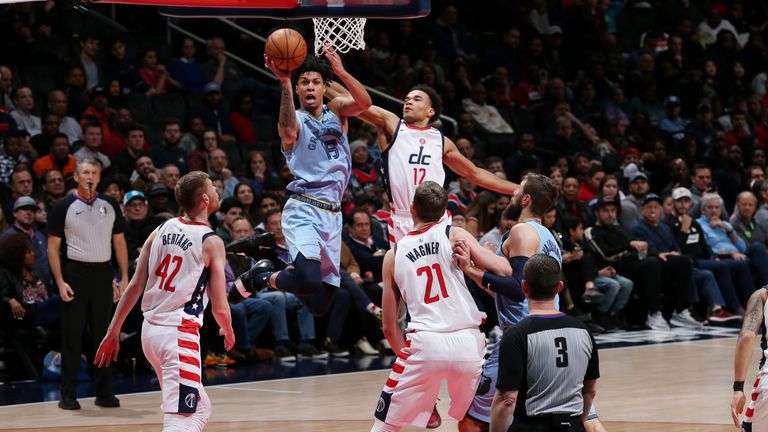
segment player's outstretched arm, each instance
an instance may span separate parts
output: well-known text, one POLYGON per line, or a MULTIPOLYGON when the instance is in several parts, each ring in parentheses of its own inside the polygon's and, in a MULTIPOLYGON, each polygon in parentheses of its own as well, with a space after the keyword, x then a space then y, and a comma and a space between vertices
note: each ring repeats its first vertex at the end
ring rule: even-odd
POLYGON ((119 348, 119 336, 121 328, 125 320, 143 292, 148 278, 148 262, 152 243, 156 236, 157 230, 155 230, 150 235, 143 245, 138 258, 135 272, 122 295, 118 303, 116 310, 108 328, 105 336, 97 350, 93 363, 99 367, 108 367, 111 361, 116 361, 119 348))
POLYGON ((512 195, 519 186, 518 184, 505 180, 486 170, 478 167, 460 153, 453 141, 445 137, 444 156, 444 164, 461 177, 465 177, 473 183, 484 188, 508 195, 512 195))
POLYGON ((740 385, 742 389, 738 390, 735 386, 731 408, 732 418, 735 426, 740 428, 740 415, 743 410, 746 399, 743 389, 749 364, 751 360, 754 343, 756 336, 762 325, 764 320, 764 309, 766 301, 768 297, 768 290, 761 288, 753 293, 749 299, 746 310, 741 331, 737 339, 734 362, 734 386, 740 385))
MULTIPOLYGON (((383 152, 390 141, 399 122, 399 117, 393 113, 375 105, 371 105, 368 109, 356 115, 359 119, 376 127, 380 130, 384 131, 387 138, 383 143, 379 141, 379 147, 383 152)), ((340 97, 351 97, 351 95, 345 87, 336 81, 330 81, 327 86, 325 96, 331 100, 340 97)))
POLYGON ((328 45, 324 47, 324 53, 335 75, 342 81, 349 91, 349 96, 343 96, 333 99, 328 107, 341 116, 347 117, 357 115, 366 110, 371 106, 372 102, 371 98, 364 86, 355 78, 345 70, 343 63, 337 51, 332 47, 328 45))
POLYGON ((208 294, 211 302, 211 310, 216 321, 219 325, 220 329, 220 335, 224 336, 224 346, 227 351, 231 350, 234 346, 235 338, 232 326, 230 307, 227 299, 225 273, 226 255, 223 240, 217 236, 208 236, 203 243, 203 257, 209 270, 208 294))
MULTIPOLYGON (((450 239, 455 252, 459 252, 463 255, 467 253, 473 265, 484 271, 490 272, 503 277, 512 276, 512 269, 507 259, 494 253, 488 249, 481 246, 474 236, 465 230, 459 227, 451 227, 450 235, 450 239)), ((466 264, 466 260, 461 260, 460 263, 466 264)), ((464 267, 461 271, 466 271, 464 267)))
POLYGON ((383 332, 394 353, 399 353, 405 345, 402 331, 397 321, 399 315, 400 299, 400 293, 394 279, 394 263, 395 259, 394 250, 390 249, 385 255, 382 268, 382 279, 383 283, 382 300, 382 316, 383 332))
POLYGON ((282 148, 287 151, 291 151, 298 138, 299 132, 299 126, 296 114, 294 102, 292 85, 289 72, 282 71, 275 65, 274 61, 264 54, 264 58, 265 66, 271 70, 279 80, 281 85, 281 98, 278 122, 278 133, 281 139, 282 148))
POLYGON ((506 432, 509 428, 512 422, 517 398, 518 394, 518 390, 508 390, 502 391, 497 389, 493 399, 491 410, 490 432, 506 432))

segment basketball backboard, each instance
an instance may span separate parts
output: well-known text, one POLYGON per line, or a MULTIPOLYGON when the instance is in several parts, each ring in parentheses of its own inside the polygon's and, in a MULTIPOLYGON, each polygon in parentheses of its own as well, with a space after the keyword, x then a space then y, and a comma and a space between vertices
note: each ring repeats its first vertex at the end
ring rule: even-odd
POLYGON ((118 0, 118 2, 129 1, 144 1, 144 4, 155 4, 164 6, 158 8, 161 14, 174 17, 203 17, 264 18, 287 19, 307 19, 321 17, 344 17, 386 19, 409 18, 423 17, 429 14, 431 5, 430 0, 285 0, 193 0, 194 5, 188 0, 118 0), (247 6, 230 6, 231 3, 247 3, 247 6), (183 1, 184 7, 177 6, 183 1), (173 2, 175 6, 168 4, 173 2), (293 2, 293 6, 288 5, 293 2))

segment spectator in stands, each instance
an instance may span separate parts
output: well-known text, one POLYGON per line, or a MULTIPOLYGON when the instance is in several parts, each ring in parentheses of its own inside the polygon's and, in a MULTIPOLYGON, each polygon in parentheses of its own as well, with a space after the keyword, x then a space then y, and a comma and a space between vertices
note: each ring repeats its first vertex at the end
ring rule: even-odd
POLYGON ((42 177, 44 173, 53 169, 58 170, 66 176, 70 176, 74 173, 74 169, 76 161, 75 157, 69 154, 69 143, 66 135, 62 133, 57 133, 53 137, 49 153, 39 158, 34 162, 33 167, 35 174, 38 178, 42 177))
POLYGON ((157 182, 152 184, 146 194, 149 204, 151 210, 156 214, 166 213, 170 216, 176 215, 179 209, 174 197, 174 192, 161 182, 157 182))
POLYGON ((123 202, 126 191, 132 190, 130 184, 127 178, 119 174, 115 174, 104 178, 98 185, 97 190, 98 192, 111 197, 121 206, 123 202))
POLYGON ((710 7, 707 19, 699 23, 696 30, 699 42, 705 47, 713 44, 717 41, 719 33, 723 31, 728 31, 735 35, 739 33, 737 31, 733 26, 725 17, 726 7, 720 3, 713 3, 710 7))
POLYGON ((10 113, 19 129, 27 131, 32 136, 42 133, 41 118, 33 114, 34 108, 34 99, 32 90, 28 87, 18 87, 13 94, 13 102, 16 108, 10 113))
POLYGON ((4 65, 0 65, 0 112, 9 113, 15 108, 12 98, 13 74, 11 69, 4 65))
POLYGON ((734 207, 736 195, 741 191, 747 188, 748 185, 744 184, 744 179, 743 174, 744 170, 742 149, 738 146, 734 146, 727 149, 727 155, 720 168, 716 169, 714 173, 714 178, 717 185, 718 193, 724 198, 724 208, 726 212, 731 211, 734 207))
POLYGON ((102 145, 102 140, 103 136, 102 132, 102 128, 99 123, 89 123, 84 126, 83 139, 83 145, 73 156, 79 161, 85 159, 93 159, 98 161, 101 165, 102 173, 111 167, 111 160, 105 155, 99 151, 102 145))
POLYGON ((733 225, 733 229, 743 238, 749 247, 755 244, 762 245, 756 247, 761 247, 765 246, 768 239, 768 231, 765 227, 758 224, 755 218, 757 210, 757 199, 753 193, 749 191, 744 191, 738 194, 736 202, 736 208, 733 215, 730 220, 733 225))
POLYGON ((216 148, 209 153, 209 175, 214 175, 222 178, 224 185, 224 193, 223 198, 233 197, 235 186, 239 181, 228 168, 228 161, 226 152, 220 148, 216 148))
POLYGON ((180 173, 179 168, 172 164, 170 164, 165 166, 161 169, 160 174, 159 181, 167 186, 169 190, 174 191, 178 182, 180 178, 180 173))
POLYGON ((34 268, 35 273, 47 286, 51 286, 52 280, 47 253, 47 239, 46 235, 35 227, 35 216, 39 209, 34 199, 28 196, 19 197, 14 203, 13 208, 14 224, 7 229, 1 236, 5 236, 17 233, 25 235, 29 240, 33 251, 35 255, 34 268))
POLYGON ((126 220, 125 235, 127 246, 129 261, 138 258, 141 248, 148 237, 151 233, 159 224, 161 219, 151 217, 146 197, 141 191, 133 190, 126 193, 122 201, 126 220))
POLYGON ((41 133, 31 138, 29 141, 34 150, 33 154, 35 158, 48 154, 51 146, 54 135, 58 134, 60 123, 58 114, 48 113, 42 117, 42 128, 41 133))
POLYGON ((114 115, 114 109, 110 108, 107 92, 103 87, 97 87, 92 90, 90 103, 82 114, 82 118, 80 124, 84 131, 87 123, 97 123, 101 126, 102 134, 105 136, 109 136, 111 132, 110 128, 112 116, 114 115))
POLYGON ((482 191, 474 197, 469 205, 463 212, 467 220, 466 230, 478 239, 496 226, 500 215, 496 211, 496 199, 497 195, 493 192, 487 191, 482 191))
POLYGON ((10 199, 4 207, 6 216, 12 214, 12 205, 18 198, 26 196, 32 196, 34 192, 34 174, 30 168, 25 164, 18 164, 13 170, 10 177, 10 190, 11 192, 10 199))
POLYGON ((494 106, 487 104, 486 95, 486 88, 481 82, 477 82, 472 86, 472 90, 469 98, 464 99, 462 103, 465 111, 471 114, 475 120, 477 124, 490 133, 514 133, 513 129, 494 106))
POLYGON ((476 197, 475 189, 476 185, 472 183, 465 177, 460 177, 458 180, 458 190, 448 196, 448 210, 451 212, 459 212, 464 213, 468 207, 476 197))
POLYGON ((170 164, 175 164, 179 169, 182 176, 188 172, 187 155, 179 146, 181 138, 181 122, 175 118, 168 118, 164 121, 163 128, 163 137, 162 142, 158 145, 154 145, 150 148, 149 155, 156 166, 164 166, 170 164))
POLYGON ((54 168, 47 171, 41 176, 42 182, 42 192, 40 196, 45 205, 45 211, 49 213, 58 200, 63 197, 66 190, 65 185, 65 177, 60 170, 54 168))
POLYGON ((647 176, 643 171, 639 171, 629 178, 629 190, 630 194, 625 197, 621 202, 621 209, 620 222, 623 227, 628 230, 636 224, 641 218, 640 209, 644 200, 650 189, 647 176))
MULTIPOLYGON (((245 143, 254 143, 258 140, 253 119, 254 111, 254 102, 250 94, 242 93, 238 95, 233 104, 234 110, 228 115, 234 132, 234 135, 238 142, 245 143)), ((261 111, 267 111, 266 108, 261 111)))
POLYGON ((134 120, 130 111, 125 108, 118 108, 112 118, 110 128, 110 134, 104 138, 102 147, 100 151, 107 155, 111 160, 121 152, 126 149, 129 129, 134 125, 134 120))
POLYGON ((4 155, 0 155, 0 184, 9 185, 10 177, 16 165, 20 163, 27 162, 26 158, 22 155, 23 149, 23 135, 22 131, 16 131, 7 135, 3 142, 4 155))
POLYGON ((717 132, 712 123, 713 117, 713 110, 712 105, 707 102, 703 102, 697 106, 695 120, 688 125, 685 131, 686 136, 694 139, 697 145, 698 151, 701 154, 706 153, 710 148, 717 132))
POLYGON ((190 115, 202 118, 205 127, 212 129, 218 134, 221 140, 235 143, 234 130, 230 121, 228 112, 222 102, 222 94, 221 85, 211 82, 204 86, 204 101, 203 106, 195 107, 190 115))
POLYGON ((245 218, 252 222, 258 214, 258 206, 256 202, 256 196, 252 187, 248 183, 238 182, 234 189, 233 197, 236 198, 241 205, 245 218))
POLYGON ((370 161, 367 144, 362 140, 355 140, 350 143, 350 150, 352 157, 352 174, 349 183, 353 199, 358 200, 366 197, 377 198, 383 189, 383 181, 372 161, 370 161))
POLYGON ((457 143, 459 138, 466 138, 469 142, 473 143, 473 147, 478 158, 485 158, 488 144, 486 134, 478 125, 473 116, 473 115, 467 112, 463 112, 457 117, 458 125, 457 135, 455 141, 457 143))
POLYGON ((431 39, 434 43, 440 56, 451 62, 458 58, 464 59, 468 59, 474 54, 470 43, 465 36, 463 31, 458 26, 458 9, 453 5, 447 5, 440 15, 435 21, 432 27, 431 39))
POLYGON ((182 39, 181 52, 181 56, 171 64, 170 69, 171 78, 178 82, 182 91, 195 94, 199 94, 203 92, 203 88, 206 82, 203 71, 202 66, 196 62, 196 47, 194 41, 188 37, 182 39))
POLYGON ((244 217, 244 214, 242 204, 234 197, 230 197, 222 200, 219 210, 219 220, 222 222, 216 230, 216 234, 226 243, 233 241, 231 224, 235 219, 244 217))
POLYGON ((152 184, 153 184, 159 181, 157 170, 151 158, 147 156, 141 156, 136 159, 135 168, 131 175, 130 180, 133 188, 144 191, 149 191, 152 184))
POLYGON ((690 122, 688 119, 681 117, 681 103, 679 98, 673 94, 664 99, 664 109, 665 115, 661 119, 658 126, 660 130, 667 133, 674 139, 678 141, 682 140, 685 130, 690 122))
POLYGON ((258 207, 258 213, 254 219, 254 223, 258 224, 256 227, 257 231, 264 232, 264 216, 272 210, 281 208, 280 205, 280 197, 275 193, 267 191, 257 196, 256 202, 258 207))
MULTIPOLYGON (((192 127, 192 123, 198 120, 201 128, 201 135, 200 139, 196 139, 196 145, 195 149, 188 153, 188 161, 190 172, 195 170, 208 172, 209 168, 209 153, 213 150, 219 148, 217 133, 211 129, 205 129, 201 119, 194 120, 190 123, 190 127, 192 127)), ((188 132, 185 136, 189 135, 188 132)))
POLYGON ((359 265, 363 274, 371 272, 373 280, 378 283, 381 282, 381 275, 383 259, 386 252, 389 248, 389 244, 382 239, 375 241, 371 231, 371 218, 369 214, 361 209, 354 209, 349 217, 349 236, 345 241, 356 261, 359 265))
POLYGON ((173 79, 164 65, 158 63, 158 55, 156 50, 152 49, 146 49, 140 57, 141 68, 139 69, 139 73, 144 83, 148 88, 147 95, 163 94, 167 93, 169 88, 176 90, 181 88, 180 83, 173 79))
POLYGON ((84 69, 78 65, 69 66, 64 80, 65 86, 63 90, 68 103, 68 113, 76 119, 80 119, 90 102, 90 96, 86 87, 85 74, 84 69))
POLYGON ((519 182, 521 178, 521 174, 525 171, 530 170, 537 172, 541 172, 544 166, 541 158, 535 153, 537 150, 535 138, 533 132, 523 132, 519 134, 517 141, 517 151, 504 160, 504 169, 508 178, 512 181, 519 182))
POLYGON ((601 197, 595 205, 595 213, 597 217, 596 225, 587 229, 585 235, 587 242, 595 257, 597 268, 612 267, 620 275, 627 277, 635 283, 635 289, 645 301, 648 314, 645 324, 653 330, 669 330, 669 324, 662 314, 661 288, 672 290, 689 290, 691 286, 679 287, 661 284, 661 263, 658 257, 646 257, 648 245, 645 241, 634 240, 628 232, 616 223, 619 204, 615 199, 601 197))
POLYGON ((119 82, 121 87, 129 92, 138 91, 147 91, 141 86, 142 80, 139 71, 139 67, 133 59, 127 57, 126 52, 126 46, 123 40, 119 39, 115 39, 111 44, 109 53, 104 64, 104 69, 106 78, 105 82, 116 80, 119 82))
POLYGON ((103 71, 101 66, 96 62, 95 58, 100 47, 100 41, 98 37, 89 33, 80 39, 80 44, 79 63, 85 73, 86 87, 89 91, 103 84, 105 80, 103 71))
MULTIPOLYGON (((759 285, 768 284, 768 256, 765 245, 756 243, 749 245, 740 237, 731 224, 721 219, 722 199, 718 194, 708 193, 703 196, 701 201, 702 215, 697 220, 701 226, 705 237, 713 252, 721 259, 730 259, 749 262, 753 275, 757 276, 759 285)), ((747 300, 754 289, 754 283, 747 286, 740 287, 743 301, 747 300)))
POLYGON ((264 191, 275 190, 279 190, 284 188, 284 184, 272 168, 265 152, 259 150, 250 152, 246 160, 245 171, 245 175, 240 177, 240 181, 245 182, 251 185, 256 195, 261 195, 264 191))
POLYGON ((579 189, 580 181, 575 177, 566 177, 563 181, 562 191, 561 195, 556 202, 555 206, 558 212, 558 218, 561 219, 567 214, 569 214, 580 219, 585 226, 590 226, 592 217, 589 209, 585 203, 578 200, 579 189))
POLYGON ((126 139, 126 147, 112 159, 113 164, 115 171, 127 176, 131 176, 136 166, 137 159, 145 155, 145 150, 148 146, 146 142, 144 128, 136 123, 127 128, 126 139))
MULTIPOLYGON (((193 115, 189 120, 187 132, 183 134, 179 146, 187 153, 191 156, 191 153, 197 151, 202 145, 203 135, 206 130, 202 118, 193 115)), ((202 169, 194 169, 190 167, 190 171, 200 170, 202 169)), ((207 154, 205 158, 207 164, 207 154)), ((206 169, 201 171, 207 171, 206 169)))
POLYGON ((606 174, 605 171, 601 165, 592 165, 589 169, 587 180, 580 184, 578 200, 586 202, 590 202, 597 197, 600 192, 600 187, 606 174))
POLYGON ((485 233, 479 240, 480 245, 487 247, 495 252, 501 244, 501 238, 503 234, 510 230, 516 221, 510 218, 508 214, 501 209, 496 208, 496 211, 499 216, 497 224, 494 228, 485 233))

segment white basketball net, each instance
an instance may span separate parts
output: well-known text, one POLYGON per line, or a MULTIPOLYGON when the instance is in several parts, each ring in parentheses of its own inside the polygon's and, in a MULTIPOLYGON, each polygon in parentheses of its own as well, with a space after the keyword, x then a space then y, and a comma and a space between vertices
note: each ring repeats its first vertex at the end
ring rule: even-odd
POLYGON ((339 53, 346 53, 351 49, 365 49, 364 32, 364 27, 366 22, 366 18, 313 18, 315 37, 314 45, 315 55, 321 55, 323 47, 326 43, 330 43, 339 53))

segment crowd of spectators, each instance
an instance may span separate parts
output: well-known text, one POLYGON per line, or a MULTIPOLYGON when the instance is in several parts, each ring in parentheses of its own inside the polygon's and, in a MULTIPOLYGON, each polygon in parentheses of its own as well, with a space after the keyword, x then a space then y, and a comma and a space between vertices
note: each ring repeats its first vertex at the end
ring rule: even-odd
MULTIPOLYGON (((545 0, 493 1, 478 8, 467 2, 436 2, 428 19, 369 22, 366 30, 368 49, 343 56, 347 70, 364 83, 401 99, 415 84, 427 84, 439 91, 446 116, 439 125, 466 157, 502 177, 517 182, 529 171, 551 176, 560 196, 543 222, 562 241, 565 287, 560 308, 588 322, 594 332, 645 326, 657 330, 739 320, 749 293, 768 282, 768 183, 765 178, 768 137, 768 47, 765 42, 768 12, 760 1, 545 0)), ((92 158, 102 162, 101 193, 114 197, 124 210, 129 258, 134 261, 144 240, 161 221, 178 214, 173 191, 180 176, 194 169, 209 172, 224 201, 211 223, 226 243, 259 232, 275 233, 275 253, 288 264, 279 216, 291 174, 281 156, 275 130, 279 96, 277 84, 246 71, 225 54, 229 49, 262 52, 256 42, 205 19, 193 25, 211 36, 203 46, 188 38, 151 37, 75 25, 65 5, 50 1, 0 7, 4 48, 0 53, 0 162, 1 232, 17 245, 20 233, 29 238, 28 261, 0 252, 0 289, 5 330, 37 323, 14 319, 19 307, 48 302, 58 294, 46 264, 46 212, 75 186, 71 180, 77 159, 92 158)), ((375 128, 353 120, 349 134, 354 172, 342 205, 346 221, 342 285, 328 318, 312 319, 300 302, 283 293, 265 292, 232 310, 239 343, 233 352, 224 353, 213 332, 207 339, 209 365, 275 357, 346 355, 351 346, 371 355, 387 347, 378 327, 382 257, 387 249, 386 223, 389 209, 383 183, 375 128)), ((509 200, 448 172, 446 183, 454 224, 466 228, 489 248, 496 248, 502 234, 517 221, 513 212, 505 211, 509 200)), ((243 256, 229 255, 232 280, 251 264, 243 256)), ((256 19, 246 25, 265 34, 282 23, 256 19)), ((475 296, 494 323, 493 303, 478 289, 475 296)), ((311 38, 303 23, 292 24, 311 38)), ((398 110, 385 101, 374 102, 398 110)))

